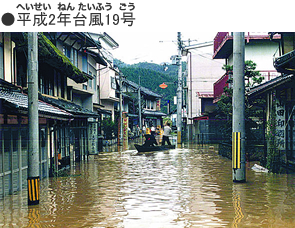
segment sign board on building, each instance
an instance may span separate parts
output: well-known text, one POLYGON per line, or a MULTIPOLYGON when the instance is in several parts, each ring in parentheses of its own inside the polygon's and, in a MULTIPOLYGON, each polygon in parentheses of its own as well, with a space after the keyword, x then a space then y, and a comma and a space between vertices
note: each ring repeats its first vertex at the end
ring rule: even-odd
POLYGON ((285 150, 285 140, 286 142, 285 133, 285 105, 281 100, 277 98, 276 101, 276 136, 279 150, 285 150))
POLYGON ((128 117, 123 117, 123 142, 128 142, 128 117))
POLYGON ((88 143, 89 153, 90 155, 94 155, 98 154, 98 123, 96 122, 89 122, 88 125, 88 143))

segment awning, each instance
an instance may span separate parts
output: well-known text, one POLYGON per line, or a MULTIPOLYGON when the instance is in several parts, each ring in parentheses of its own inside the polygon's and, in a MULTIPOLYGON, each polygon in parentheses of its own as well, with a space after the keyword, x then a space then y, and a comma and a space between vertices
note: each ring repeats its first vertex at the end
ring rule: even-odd
POLYGON ((209 120, 209 116, 201 116, 199 117, 193 117, 192 119, 195 121, 205 120, 209 120))
POLYGON ((136 114, 127 113, 127 116, 133 118, 138 118, 138 115, 136 114))
POLYGON ((250 90, 247 94, 248 95, 250 99, 260 95, 270 90, 271 89, 275 88, 292 80, 294 76, 292 74, 290 75, 284 76, 280 76, 252 88, 250 90))
POLYGON ((99 109, 98 112, 102 114, 112 115, 112 111, 103 109, 99 109))
MULTIPOLYGON (((21 113, 27 114, 28 110, 28 98, 27 94, 26 94, 16 91, 4 89, 0 89, 0 100, 4 100, 4 106, 5 104, 16 109, 19 112, 23 112, 21 113)), ((73 118, 73 115, 68 112, 45 102, 39 100, 38 103, 38 108, 39 114, 45 115, 44 116, 44 117, 53 119, 57 118, 61 118, 65 120, 67 120, 73 118)))
POLYGON ((166 116, 167 114, 161 112, 155 111, 143 110, 142 113, 143 115, 148 116, 156 116, 157 117, 166 116))
POLYGON ((104 66, 107 66, 107 63, 100 54, 94 51, 88 49, 84 49, 84 52, 90 55, 94 58, 96 62, 104 66))
POLYGON ((39 94, 39 98, 45 102, 46 102, 60 108, 61 109, 65 110, 65 111, 70 113, 75 117, 89 118, 90 117, 99 117, 99 114, 95 113, 92 111, 74 103, 75 102, 68 101, 64 99, 60 98, 51 97, 45 96, 39 94))
POLYGON ((279 57, 274 60, 274 66, 278 72, 289 74, 291 73, 295 73, 295 50, 292 51, 279 57))

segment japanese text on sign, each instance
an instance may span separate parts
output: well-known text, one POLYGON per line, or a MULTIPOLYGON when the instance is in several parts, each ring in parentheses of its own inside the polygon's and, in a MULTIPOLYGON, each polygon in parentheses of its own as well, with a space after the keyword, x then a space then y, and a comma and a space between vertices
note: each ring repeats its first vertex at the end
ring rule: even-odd
POLYGON ((276 102, 276 136, 278 147, 280 150, 284 150, 285 148, 285 106, 283 102, 281 100, 277 99, 276 102))
POLYGON ((134 14, 135 4, 130 2, 126 3, 122 2, 117 4, 109 2, 101 3, 103 2, 89 3, 81 2, 75 4, 71 2, 54 4, 37 2, 33 4, 23 3, 16 4, 16 13, 12 14, 8 13, 2 16, 2 21, 4 25, 8 26, 13 24, 14 22, 19 23, 23 26, 53 26, 57 25, 68 26, 102 26, 123 24, 128 26, 132 26, 135 20, 134 14))

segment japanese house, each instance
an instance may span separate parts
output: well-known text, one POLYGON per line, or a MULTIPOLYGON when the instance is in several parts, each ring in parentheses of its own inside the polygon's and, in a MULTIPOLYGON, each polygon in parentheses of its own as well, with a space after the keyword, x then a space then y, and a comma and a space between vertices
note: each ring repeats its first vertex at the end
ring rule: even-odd
POLYGON ((167 115, 165 113, 161 112, 160 105, 161 100, 162 96, 134 82, 124 79, 122 88, 125 95, 125 103, 129 102, 128 103, 128 114, 130 121, 130 129, 136 129, 139 124, 139 117, 138 98, 139 100, 138 92, 140 88, 141 110, 141 122, 143 127, 150 128, 153 124, 155 127, 159 125, 163 127, 163 122, 162 117, 167 115))
MULTIPOLYGON (((86 159, 89 154, 98 154, 98 122, 101 114, 100 109, 93 111, 93 94, 96 89, 97 71, 97 64, 107 65, 98 52, 94 53, 87 49, 93 48, 100 49, 99 42, 92 39, 84 33, 38 33, 38 64, 39 106, 40 150, 40 178, 56 175, 58 171, 70 165, 75 161, 86 159)), ((27 136, 28 132, 27 101, 27 33, 0 33, 0 78, 1 82, 0 99, 0 181, 1 188, 0 197, 20 190, 26 187, 27 170, 28 166, 27 159, 27 136)))
MULTIPOLYGON (((295 66, 295 61, 294 57, 295 49, 294 43, 295 37, 295 33, 291 32, 281 33, 269 33, 271 39, 275 36, 280 35, 281 39, 279 43, 279 49, 273 61, 275 69, 282 74, 278 77, 251 89, 248 93, 250 99, 256 99, 263 98, 266 100, 266 104, 264 108, 265 116, 265 137, 268 139, 266 143, 267 150, 264 155, 266 160, 271 148, 270 141, 271 135, 274 139, 275 143, 275 147, 278 152, 278 156, 274 159, 278 167, 283 167, 294 170, 295 166, 295 142, 294 138, 295 132, 294 126, 295 118, 295 96, 294 92, 295 84, 294 76, 295 66), (270 134, 270 130, 276 133, 272 135, 270 134), (271 130, 270 125, 274 127, 271 130)), ((276 42, 278 41, 274 40, 272 41, 276 42)))

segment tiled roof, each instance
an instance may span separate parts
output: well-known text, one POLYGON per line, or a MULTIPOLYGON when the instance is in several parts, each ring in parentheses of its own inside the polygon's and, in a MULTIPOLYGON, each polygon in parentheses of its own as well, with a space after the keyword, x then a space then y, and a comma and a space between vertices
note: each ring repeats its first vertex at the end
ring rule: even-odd
POLYGON ((145 115, 152 116, 166 116, 167 114, 157 111, 144 110, 141 112, 145 115))
MULTIPOLYGON (((0 99, 4 100, 9 103, 13 105, 18 109, 27 111, 28 109, 28 97, 26 94, 16 91, 1 89, 0 92, 0 99)), ((57 116, 69 118, 73 118, 71 114, 63 110, 53 106, 45 102, 39 100, 38 103, 38 109, 39 113, 45 114, 51 116, 57 116)))
POLYGON ((268 81, 264 83, 254 87, 250 89, 250 91, 246 94, 249 95, 251 97, 262 94, 263 93, 270 89, 287 82, 291 80, 294 76, 292 74, 290 75, 284 76, 280 76, 268 81))
POLYGON ((84 117, 96 117, 99 115, 92 111, 70 101, 65 100, 60 98, 56 98, 44 96, 40 95, 39 98, 44 101, 60 108, 72 114, 77 117, 77 116, 84 117))
MULTIPOLYGON (((147 95, 152 96, 157 98, 161 98, 163 96, 161 95, 156 93, 150 90, 149 89, 142 86, 141 85, 140 88, 141 92, 147 95)), ((123 82, 124 83, 128 84, 133 87, 137 90, 139 87, 139 85, 136 83, 126 79, 124 79, 123 82)))

